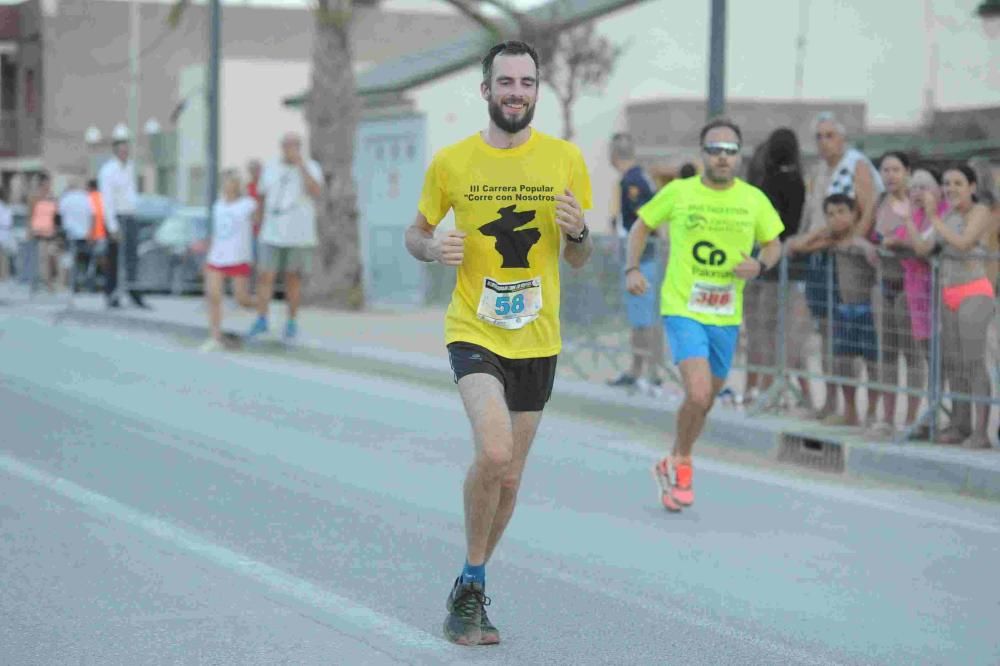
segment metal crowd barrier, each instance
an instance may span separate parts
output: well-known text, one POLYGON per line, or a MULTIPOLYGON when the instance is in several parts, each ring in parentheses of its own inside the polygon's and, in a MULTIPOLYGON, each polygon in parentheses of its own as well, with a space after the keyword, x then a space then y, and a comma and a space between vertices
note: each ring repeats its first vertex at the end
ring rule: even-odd
MULTIPOLYGON (((956 413, 971 405, 1000 406, 1000 314, 995 301, 980 300, 960 311, 962 320, 942 302, 942 272, 949 263, 963 260, 945 251, 922 260, 911 253, 879 250, 870 271, 858 268, 858 262, 868 262, 853 250, 781 259, 774 282, 756 280, 747 284, 741 345, 733 369, 768 377, 770 383, 747 408, 748 416, 781 410, 802 402, 802 382, 821 390, 810 398, 814 409, 824 403, 823 383, 835 387, 840 403, 843 385, 856 387, 858 403, 879 391, 896 403, 891 436, 898 443, 917 436, 934 438, 942 428, 941 416, 956 419, 956 413), (838 265, 845 267, 845 291, 847 303, 840 294, 838 265), (968 349, 978 350, 968 358, 968 349), (979 390, 969 388, 979 381, 979 390)), ((563 265, 561 313, 565 351, 561 357, 580 377, 591 378, 607 365, 616 370, 626 367, 631 354, 628 325, 624 313, 624 241, 604 236, 596 238, 592 260, 579 271, 563 265)), ((885 420, 885 398, 881 399, 875 416, 879 422, 885 420)), ((1000 261, 1000 255, 979 254, 984 265, 1000 261)), ((664 245, 657 240, 657 261, 664 266, 664 245)), ((863 425, 867 408, 858 407, 863 425)))

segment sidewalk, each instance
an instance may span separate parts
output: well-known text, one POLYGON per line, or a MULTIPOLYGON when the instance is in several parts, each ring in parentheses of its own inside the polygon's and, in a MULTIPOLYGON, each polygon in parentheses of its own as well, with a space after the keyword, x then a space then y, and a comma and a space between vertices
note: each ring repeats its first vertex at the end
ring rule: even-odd
MULTIPOLYGON (((749 416, 735 407, 718 405, 709 418, 704 438, 706 445, 760 462, 779 460, 838 475, 1000 500, 1000 451, 973 451, 922 444, 897 445, 864 441, 857 430, 824 426, 788 416, 749 416)), ((306 309, 300 314, 300 339, 289 347, 278 342, 285 318, 285 305, 279 302, 272 307, 270 337, 251 348, 256 353, 284 354, 309 362, 438 385, 451 385, 451 374, 443 341, 444 308, 434 308, 340 312, 306 309)), ((65 322, 143 330, 180 336, 193 344, 207 337, 206 313, 201 298, 156 296, 149 299, 153 310, 141 310, 125 305, 119 310, 106 310, 102 297, 89 295, 42 295, 30 301, 21 289, 0 283, 0 309, 27 307, 65 322)), ((551 405, 559 411, 646 429, 672 431, 680 397, 676 387, 660 398, 631 394, 605 386, 599 375, 609 369, 592 366, 594 378, 586 382, 567 364, 561 364, 551 405)), ((238 310, 228 301, 224 313, 224 329, 236 338, 249 328, 256 314, 238 310)))

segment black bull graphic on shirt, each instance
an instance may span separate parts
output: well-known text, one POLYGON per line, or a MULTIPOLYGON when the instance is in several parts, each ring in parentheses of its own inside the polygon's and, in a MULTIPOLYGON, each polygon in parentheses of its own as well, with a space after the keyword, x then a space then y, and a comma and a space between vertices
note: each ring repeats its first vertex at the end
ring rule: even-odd
POLYGON ((540 230, 536 228, 517 230, 535 219, 536 210, 515 211, 516 204, 498 209, 499 218, 481 226, 479 230, 483 235, 495 238, 494 248, 502 255, 502 268, 529 268, 528 255, 531 248, 537 243, 541 236, 540 230))

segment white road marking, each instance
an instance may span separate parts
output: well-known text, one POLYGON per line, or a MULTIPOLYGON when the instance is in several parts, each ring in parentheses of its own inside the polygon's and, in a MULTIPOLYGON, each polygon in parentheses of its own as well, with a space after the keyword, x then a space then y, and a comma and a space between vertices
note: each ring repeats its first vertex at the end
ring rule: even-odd
POLYGON ((417 652, 414 656, 435 657, 435 663, 440 663, 440 658, 452 654, 451 646, 443 640, 400 621, 238 552, 216 544, 163 520, 147 515, 111 498, 87 489, 68 480, 51 474, 4 454, 0 454, 0 469, 14 476, 49 490, 71 501, 102 513, 168 542, 172 545, 246 578, 252 579, 278 593, 289 597, 348 623, 358 630, 378 634, 381 638, 417 652))

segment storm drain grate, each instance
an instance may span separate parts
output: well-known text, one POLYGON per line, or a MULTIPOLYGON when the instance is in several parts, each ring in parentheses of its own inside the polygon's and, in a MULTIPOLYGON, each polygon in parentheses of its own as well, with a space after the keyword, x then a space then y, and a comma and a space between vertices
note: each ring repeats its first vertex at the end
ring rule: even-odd
POLYGON ((844 472, 844 448, 840 443, 831 441, 789 434, 783 434, 778 456, 778 460, 825 472, 840 473, 844 472))

